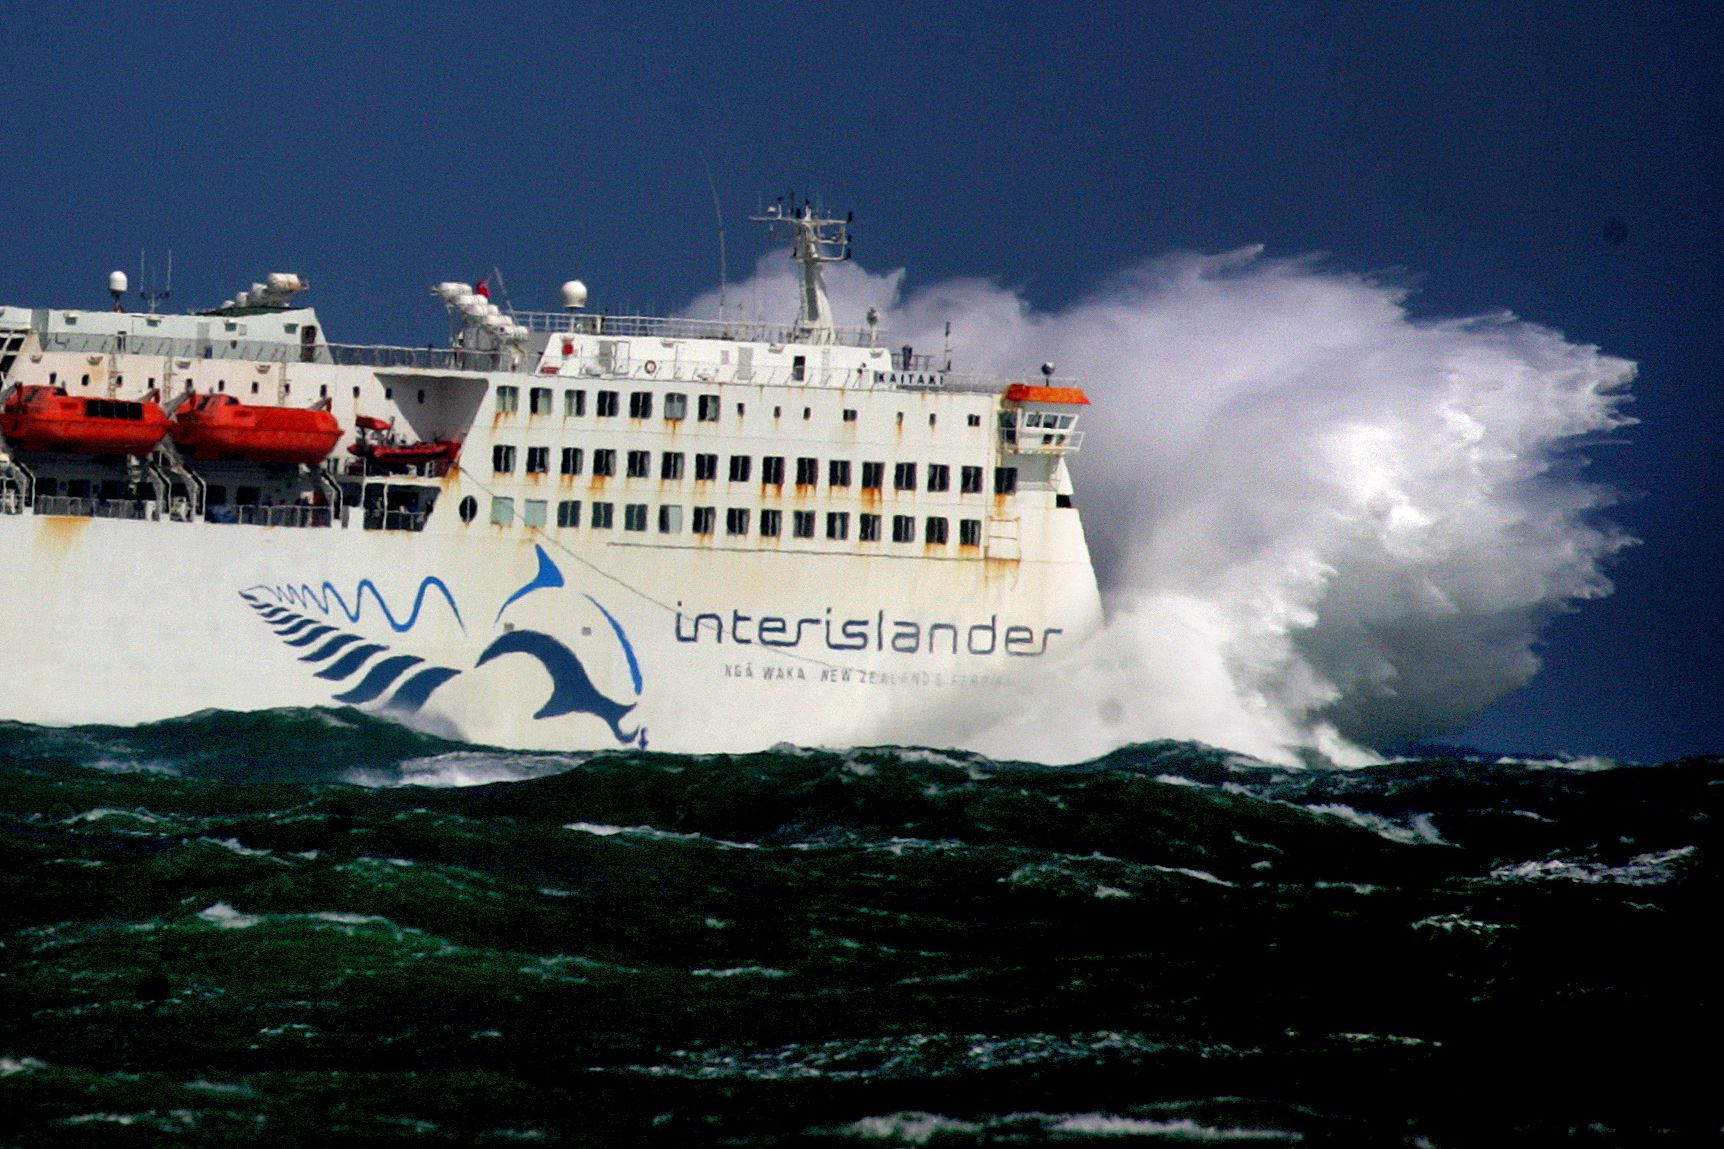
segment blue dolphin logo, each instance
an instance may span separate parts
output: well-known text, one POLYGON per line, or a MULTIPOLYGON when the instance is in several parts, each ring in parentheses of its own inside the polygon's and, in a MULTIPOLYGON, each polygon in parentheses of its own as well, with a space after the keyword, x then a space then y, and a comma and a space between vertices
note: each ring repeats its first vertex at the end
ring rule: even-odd
POLYGON ((476 668, 506 654, 525 654, 536 658, 552 679, 552 694, 533 716, 536 720, 576 713, 590 713, 604 721, 620 743, 628 744, 640 738, 644 745, 644 730, 624 731, 621 720, 635 708, 636 703, 622 704, 602 694, 595 685, 578 656, 561 642, 544 633, 533 631, 513 631, 498 637, 479 657, 476 668))

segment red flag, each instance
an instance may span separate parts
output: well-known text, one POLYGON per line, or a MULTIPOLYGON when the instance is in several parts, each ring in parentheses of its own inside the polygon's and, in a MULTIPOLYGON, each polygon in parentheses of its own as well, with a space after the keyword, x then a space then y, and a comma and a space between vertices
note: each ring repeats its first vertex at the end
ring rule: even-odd
POLYGON ((490 299, 490 294, 488 286, 488 278, 480 280, 475 289, 475 294, 486 299, 490 299))

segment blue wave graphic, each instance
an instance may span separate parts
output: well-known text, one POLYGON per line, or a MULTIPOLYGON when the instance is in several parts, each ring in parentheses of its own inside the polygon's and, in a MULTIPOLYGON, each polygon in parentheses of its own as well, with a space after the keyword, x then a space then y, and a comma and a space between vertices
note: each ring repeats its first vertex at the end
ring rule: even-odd
POLYGON ((248 592, 261 590, 275 595, 278 601, 300 606, 315 606, 327 616, 332 601, 352 624, 360 622, 367 590, 391 628, 395 633, 404 633, 416 625, 428 591, 435 590, 441 594, 462 630, 466 630, 464 620, 450 590, 440 578, 428 576, 421 581, 415 596, 411 612, 404 621, 397 618, 373 581, 369 578, 360 580, 354 592, 354 604, 350 607, 332 582, 326 580, 320 588, 314 589, 309 584, 269 586, 261 585, 239 592, 250 600, 248 592))
POLYGON ((584 595, 604 616, 611 626, 624 652, 628 663, 635 692, 639 696, 643 687, 643 678, 635 652, 622 626, 615 617, 590 595, 584 595))
POLYGON ((380 644, 371 643, 362 645, 348 651, 326 668, 316 673, 315 678, 338 681, 349 677, 374 655, 388 649, 380 644))
POLYGON ((351 705, 359 705, 373 701, 392 685, 402 674, 412 667, 423 662, 422 658, 412 655, 397 655, 381 660, 372 666, 358 685, 347 691, 334 696, 336 701, 351 705))
POLYGON ((536 545, 535 549, 538 561, 538 570, 532 579, 508 597, 499 609, 494 622, 500 621, 502 614, 516 601, 535 590, 559 588, 565 585, 564 576, 541 545, 536 545))
POLYGON ((312 662, 319 662, 329 658, 346 646, 359 640, 359 636, 347 633, 342 633, 337 635, 317 650, 301 657, 301 661, 312 662))

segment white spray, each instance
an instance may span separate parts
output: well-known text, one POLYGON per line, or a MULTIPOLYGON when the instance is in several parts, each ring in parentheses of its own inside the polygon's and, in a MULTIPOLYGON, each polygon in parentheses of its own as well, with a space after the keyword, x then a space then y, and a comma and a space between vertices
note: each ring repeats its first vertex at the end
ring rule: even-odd
MULTIPOLYGON (((1177 255, 1150 262, 1059 313, 1037 313, 1015 292, 986 281, 955 281, 904 294, 902 270, 878 276, 850 263, 828 270, 837 322, 857 327, 871 305, 897 343, 937 347, 950 320, 962 369, 1027 377, 1045 359, 1087 382, 1086 446, 1072 465, 1109 615, 1104 632, 997 711, 934 714, 891 740, 967 747, 1005 757, 1074 762, 1136 740, 1187 738, 1282 762, 1310 749, 1341 763, 1371 760, 1363 746, 1460 729, 1487 704, 1527 682, 1541 665, 1533 645, 1550 615, 1611 590, 1601 565, 1630 540, 1598 518, 1610 492, 1580 479, 1577 448, 1630 421, 1621 412, 1634 365, 1507 314, 1436 322, 1410 318, 1400 288, 1302 261, 1270 259, 1254 248, 1220 256, 1177 255)), ((794 311, 796 285, 787 260, 763 257, 750 291, 768 307, 794 311)))

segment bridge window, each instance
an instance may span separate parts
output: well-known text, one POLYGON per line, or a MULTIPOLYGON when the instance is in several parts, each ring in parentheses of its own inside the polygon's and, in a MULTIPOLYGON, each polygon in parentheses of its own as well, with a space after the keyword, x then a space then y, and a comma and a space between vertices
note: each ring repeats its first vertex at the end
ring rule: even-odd
POLYGON ((883 472, 884 464, 880 462, 863 462, 862 467, 862 476, 861 487, 865 490, 880 490, 883 485, 883 472))
POLYGON ((569 417, 585 416, 586 411, 586 390, 564 390, 564 416, 569 417))
POLYGON ((861 542, 879 542, 881 530, 881 515, 872 513, 863 513, 858 516, 858 537, 861 542))
POLYGON ((517 411, 519 387, 511 385, 500 385, 496 387, 495 394, 496 414, 512 414, 517 411))
POLYGON ((1010 495, 1016 493, 1018 472, 1017 467, 995 467, 994 472, 994 494, 999 495, 1010 495))
POLYGON ((715 507, 694 507, 692 522, 692 530, 694 534, 708 536, 714 533, 715 507))
POLYGON ((828 487, 848 487, 851 483, 851 464, 849 460, 834 459, 829 462, 828 473, 828 487))
POLYGON ((829 512, 826 518, 826 537, 831 540, 843 540, 848 538, 849 516, 848 512, 829 512))
POLYGON ((581 473, 583 467, 584 449, 577 447, 566 447, 561 449, 560 473, 564 475, 577 475, 581 473))
POLYGON ((625 530, 632 532, 643 532, 647 531, 648 515, 648 508, 646 504, 626 504, 625 509, 625 530))
POLYGON ((594 529, 611 529, 614 524, 614 504, 607 502, 592 502, 591 507, 590 527, 594 529))
POLYGON ((915 526, 913 517, 906 515, 894 515, 893 520, 893 542, 898 543, 908 543, 913 541, 915 526))
POLYGON ((982 478, 983 472, 981 466, 962 466, 960 476, 960 487, 961 493, 980 493, 982 489, 982 478))
POLYGON ((747 535, 749 528, 750 511, 745 508, 728 508, 726 515, 727 534, 734 536, 747 535))
POLYGON ((696 462, 695 473, 695 481, 710 481, 716 479, 718 455, 707 453, 697 453, 695 457, 696 462))
POLYGON ((818 481, 818 460, 811 457, 800 457, 797 459, 796 480, 796 486, 815 486, 818 481))
POLYGON ((948 465, 940 464, 930 464, 927 476, 927 490, 931 492, 944 492, 949 490, 950 484, 950 469, 948 465))
POLYGON ((702 395, 698 397, 697 412, 697 420, 705 422, 715 422, 719 420, 720 410, 720 398, 715 395, 702 395))
POLYGON ((668 421, 685 419, 687 408, 687 395, 680 393, 667 393, 665 397, 663 418, 668 421))
POLYGON ((776 509, 766 509, 761 512, 759 529, 760 537, 777 538, 781 533, 781 526, 782 512, 776 509))
POLYGON ((894 488, 899 491, 913 491, 917 488, 916 473, 917 467, 915 463, 900 463, 895 464, 894 488))
POLYGON ((813 538, 815 533, 815 513, 811 511, 794 511, 793 516, 793 533, 796 538, 813 538))
POLYGON ((597 408, 596 412, 599 417, 613 417, 617 415, 619 402, 619 393, 615 391, 600 390, 597 394, 597 408))
POLYGON ((627 475, 631 478, 644 478, 650 476, 650 465, 651 455, 649 451, 641 450, 630 450, 627 454, 627 475))
POLYGON ((684 473, 684 454, 680 452, 663 452, 661 456, 661 480, 680 480, 684 473))
POLYGON ((581 518, 581 503, 577 500, 562 500, 557 504, 557 527, 562 528, 579 528, 581 518))
POLYGON ((548 465, 549 447, 528 447, 526 453, 526 461, 525 472, 543 474, 548 471, 548 465))
POLYGON ((744 456, 732 455, 729 460, 729 481, 734 482, 747 482, 750 477, 752 460, 750 456, 744 456))
POLYGON ((960 545, 970 547, 979 546, 981 541, 981 525, 980 520, 972 519, 961 519, 960 524, 960 545))
POLYGON ((530 390, 530 415, 544 415, 552 412, 552 398, 553 394, 551 388, 535 387, 530 390))
POLYGON ((928 517, 925 522, 924 540, 927 545, 944 545, 948 542, 949 534, 949 527, 948 520, 943 517, 928 517))
POLYGON ((652 415, 653 401, 653 396, 652 392, 639 391, 630 393, 630 417, 641 419, 648 418, 652 415))
POLYGON ((767 456, 762 458, 762 485, 781 486, 784 481, 784 456, 767 456))
POLYGON ((592 468, 593 477, 612 477, 615 472, 615 457, 616 453, 614 449, 595 449, 593 453, 592 468))
POLYGON ((515 447, 511 445, 495 445, 493 449, 493 471, 499 473, 513 473, 515 466, 515 447))
POLYGON ((793 356, 791 377, 793 381, 804 381, 806 378, 806 356, 802 355, 793 356))

